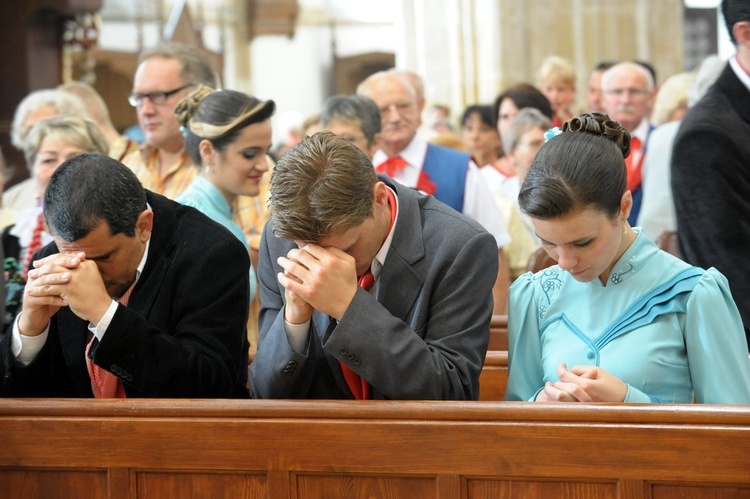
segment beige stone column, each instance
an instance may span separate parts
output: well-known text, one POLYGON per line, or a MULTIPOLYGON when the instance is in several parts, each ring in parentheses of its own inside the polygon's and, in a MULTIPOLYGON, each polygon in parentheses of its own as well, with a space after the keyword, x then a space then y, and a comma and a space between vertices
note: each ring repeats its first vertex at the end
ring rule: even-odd
POLYGON ((523 81, 535 83, 535 72, 545 57, 553 54, 569 58, 575 65, 578 82, 579 101, 583 101, 588 72, 598 62, 604 60, 647 60, 655 66, 661 81, 682 70, 683 54, 683 1, 678 0, 403 0, 403 15, 400 24, 403 41, 397 54, 397 66, 419 72, 426 79, 426 96, 428 103, 440 102, 450 104, 456 117, 464 106, 478 101, 491 102, 503 87, 523 81))

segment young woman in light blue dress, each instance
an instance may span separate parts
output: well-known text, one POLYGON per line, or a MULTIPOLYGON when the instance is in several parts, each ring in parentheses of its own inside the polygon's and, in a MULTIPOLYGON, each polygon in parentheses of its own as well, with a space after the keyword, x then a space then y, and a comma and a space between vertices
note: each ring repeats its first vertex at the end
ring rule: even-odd
POLYGON ((510 368, 506 399, 552 402, 721 403, 750 404, 750 358, 741 320, 724 276, 715 269, 702 270, 658 249, 638 228, 631 228, 626 221, 632 206, 631 192, 627 190, 624 160, 630 150, 630 135, 618 124, 602 113, 577 116, 565 124, 564 131, 548 140, 536 156, 520 190, 519 203, 523 212, 529 215, 545 250, 558 264, 535 274, 527 273, 516 279, 510 290, 509 331, 510 368))
MULTIPOLYGON (((263 101, 240 92, 229 90, 215 91, 205 86, 200 86, 178 104, 175 110, 186 137, 186 150, 200 170, 189 187, 176 200, 186 205, 194 207, 227 228, 249 249, 244 232, 232 219, 232 209, 238 196, 255 196, 259 195, 262 176, 269 170, 266 155, 272 143, 272 131, 270 119, 275 109, 274 101, 263 101)), ((250 270, 251 302, 257 291, 257 279, 252 266, 250 270)))

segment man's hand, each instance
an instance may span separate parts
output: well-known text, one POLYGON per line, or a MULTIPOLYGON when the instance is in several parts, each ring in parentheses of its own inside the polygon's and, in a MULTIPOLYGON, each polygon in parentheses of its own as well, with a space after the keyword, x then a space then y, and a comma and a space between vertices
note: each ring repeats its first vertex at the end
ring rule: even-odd
POLYGON ((279 283, 285 288, 287 300, 285 318, 289 323, 300 324, 310 319, 313 308, 340 321, 357 291, 356 263, 353 257, 335 247, 326 248, 313 244, 308 244, 301 248, 290 250, 286 258, 279 256, 278 263, 285 271, 278 274, 279 283))
MULTIPOLYGON (((35 269, 29 272, 29 281, 26 287, 26 296, 24 300, 22 320, 27 314, 27 298, 32 297, 29 314, 35 316, 34 325, 41 324, 44 317, 42 330, 45 328, 50 318, 62 306, 69 306, 77 316, 94 324, 98 323, 112 302, 108 294, 95 262, 86 259, 85 253, 81 252, 76 254, 55 254, 34 263, 35 269)), ((28 336, 23 323, 19 323, 22 333, 28 336)), ((28 330, 34 333, 36 328, 28 330)))
POLYGON ((21 334, 28 336, 37 336, 45 330, 51 318, 62 306, 66 306, 67 302, 60 296, 61 287, 70 282, 71 271, 77 268, 85 256, 84 254, 61 254, 57 253, 38 260, 33 263, 34 268, 29 271, 22 306, 22 311, 18 324, 21 334))

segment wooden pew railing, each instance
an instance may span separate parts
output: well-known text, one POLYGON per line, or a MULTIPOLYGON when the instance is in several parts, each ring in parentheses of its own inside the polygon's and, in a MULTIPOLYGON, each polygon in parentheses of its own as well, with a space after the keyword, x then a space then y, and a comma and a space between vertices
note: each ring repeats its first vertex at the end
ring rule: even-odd
POLYGON ((198 497, 217 498, 451 498, 600 498, 607 499, 734 498, 750 496, 750 406, 650 405, 549 405, 521 403, 370 401, 54 400, 0 399, 0 497, 72 497, 125 499, 198 497))
POLYGON ((493 315, 490 324, 490 337, 488 349, 490 350, 503 351, 508 351, 508 315, 493 315))

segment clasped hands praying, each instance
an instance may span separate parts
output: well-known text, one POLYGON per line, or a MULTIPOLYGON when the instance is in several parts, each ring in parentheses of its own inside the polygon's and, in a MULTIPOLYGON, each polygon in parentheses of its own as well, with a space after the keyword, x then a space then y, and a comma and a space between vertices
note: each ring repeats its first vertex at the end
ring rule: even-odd
POLYGON ((627 385, 617 377, 599 367, 583 365, 578 365, 568 369, 565 363, 561 363, 557 370, 559 381, 555 382, 546 382, 544 388, 537 394, 536 402, 623 402, 627 395, 627 385))
POLYGON ((355 258, 336 247, 324 247, 314 244, 307 244, 301 247, 290 250, 286 257, 278 257, 278 264, 285 270, 277 275, 278 281, 285 289, 285 320, 291 324, 302 324, 310 320, 315 309, 337 320, 341 319, 352 301, 357 290, 357 272, 355 258))
POLYGON ((96 262, 86 259, 86 254, 82 252, 76 253, 56 253, 35 261, 28 275, 22 309, 18 324, 20 332, 26 336, 37 336, 45 330, 51 318, 61 307, 68 306, 77 316, 94 324, 98 323, 112 302, 112 298, 108 294, 96 262))

